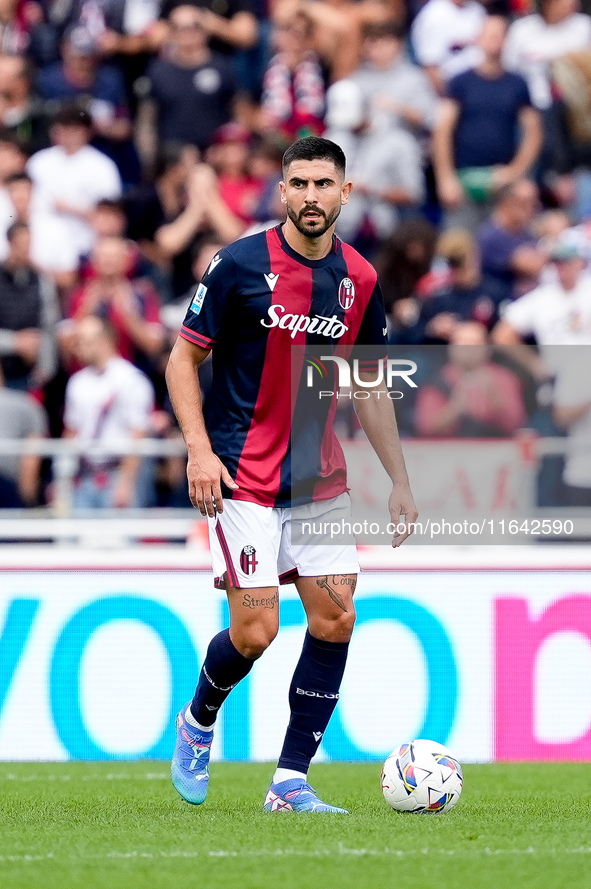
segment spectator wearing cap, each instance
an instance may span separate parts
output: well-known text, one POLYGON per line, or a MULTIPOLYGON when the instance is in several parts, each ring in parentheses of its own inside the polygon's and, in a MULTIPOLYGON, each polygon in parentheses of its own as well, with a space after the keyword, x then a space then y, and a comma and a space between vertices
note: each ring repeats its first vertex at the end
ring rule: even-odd
POLYGON ((237 86, 231 63, 227 58, 211 50, 207 44, 207 35, 202 22, 202 9, 185 3, 174 8, 169 15, 170 35, 166 55, 151 62, 147 70, 147 93, 140 110, 142 130, 146 147, 143 154, 154 157, 155 147, 151 142, 151 132, 155 122, 158 139, 161 144, 171 141, 194 145, 203 151, 210 145, 214 132, 223 124, 229 121, 237 86))
POLYGON ((488 279, 481 271, 479 250, 474 238, 465 230, 450 230, 442 235, 437 243, 436 254, 446 262, 448 269, 448 281, 422 302, 419 320, 415 332, 416 342, 448 342, 457 321, 473 321, 491 330, 499 319, 499 309, 505 298, 505 289, 494 280, 488 279))
POLYGON ((551 346, 577 345, 591 347, 591 277, 586 268, 589 255, 589 245, 579 231, 568 230, 559 236, 549 251, 549 258, 556 271, 556 279, 541 285, 505 308, 501 320, 493 331, 494 341, 500 345, 513 346, 533 337, 541 352, 542 362, 534 354, 520 350, 520 354, 538 379, 556 373, 559 355, 551 346))
POLYGON ((324 129, 323 121, 325 101, 324 79, 319 56, 312 50, 312 23, 304 13, 298 13, 276 23, 272 33, 272 39, 275 50, 264 75, 260 117, 260 127, 264 132, 277 133, 289 141, 309 135, 319 135, 324 129))
POLYGON ((64 229, 78 255, 88 254, 93 244, 93 233, 88 221, 88 215, 102 198, 118 198, 121 193, 121 181, 115 162, 89 144, 92 136, 92 121, 88 112, 75 105, 66 105, 56 114, 51 130, 52 146, 33 155, 26 166, 35 187, 35 211, 43 215, 48 226, 57 223, 58 227, 64 229))
POLYGON ((346 79, 332 85, 327 93, 326 137, 334 141, 344 150, 348 164, 348 174, 354 185, 347 205, 343 207, 337 223, 337 231, 343 239, 357 244, 359 249, 371 249, 390 235, 400 219, 401 210, 420 206, 424 198, 424 180, 421 151, 418 140, 408 132, 398 127, 389 127, 386 122, 371 117, 361 89, 354 80, 346 79), (363 248, 360 238, 369 246, 363 248))
POLYGON ((350 76, 360 87, 373 115, 386 117, 387 126, 397 126, 407 130, 413 135, 424 135, 432 130, 435 122, 437 98, 429 79, 422 69, 410 61, 405 51, 405 32, 403 27, 396 22, 366 24, 363 33, 362 65, 350 76))
POLYGON ((484 274, 498 282, 504 288, 507 301, 514 299, 536 286, 541 272, 547 260, 547 255, 532 232, 532 227, 539 204, 539 193, 536 184, 526 179, 520 179, 501 188, 494 196, 494 209, 490 220, 482 225, 478 232, 478 241, 484 274))
POLYGON ((506 19, 492 14, 485 19, 477 42, 483 56, 479 65, 452 78, 447 87, 447 96, 442 103, 433 142, 433 161, 439 199, 446 212, 445 219, 447 227, 473 229, 486 220, 491 210, 491 198, 494 190, 527 174, 536 161, 542 142, 542 129, 539 113, 532 106, 527 85, 523 77, 506 71, 500 62, 507 29, 506 19))
POLYGON ((87 29, 79 24, 67 29, 61 43, 61 60, 42 69, 37 76, 36 89, 49 109, 66 100, 77 100, 86 107, 93 121, 94 133, 93 144, 114 160, 117 164, 124 182, 128 184, 139 181, 139 165, 131 137, 131 120, 126 98, 124 79, 117 67, 102 62, 98 44, 87 29))
POLYGON ((27 58, 19 55, 0 55, 0 124, 9 132, 15 135, 30 154, 49 146, 49 117, 43 107, 43 103, 32 93, 32 67, 27 58))
POLYGON ((253 177, 250 172, 250 150, 252 139, 251 132, 237 122, 229 122, 218 129, 214 135, 212 145, 207 156, 217 174, 220 197, 232 213, 247 226, 255 220, 258 203, 264 183, 253 177))

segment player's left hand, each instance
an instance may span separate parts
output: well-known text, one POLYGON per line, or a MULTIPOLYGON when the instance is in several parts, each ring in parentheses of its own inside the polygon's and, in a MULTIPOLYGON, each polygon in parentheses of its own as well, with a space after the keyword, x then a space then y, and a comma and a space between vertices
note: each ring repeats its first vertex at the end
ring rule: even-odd
POLYGON ((414 528, 410 527, 416 520, 418 516, 418 512, 409 486, 407 485, 396 485, 391 494, 389 500, 389 509, 392 523, 396 528, 393 538, 392 545, 395 548, 401 545, 408 536, 413 532, 414 528), (401 525, 405 526, 404 531, 401 525))

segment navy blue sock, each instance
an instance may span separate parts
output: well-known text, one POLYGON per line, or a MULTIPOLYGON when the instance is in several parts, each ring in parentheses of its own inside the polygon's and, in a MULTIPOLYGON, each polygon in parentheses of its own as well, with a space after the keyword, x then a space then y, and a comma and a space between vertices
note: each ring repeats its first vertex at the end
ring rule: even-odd
POLYGON ((209 726, 215 722, 219 709, 232 689, 251 671, 254 661, 243 656, 235 647, 230 638, 229 629, 224 629, 210 641, 194 697, 190 705, 190 711, 194 718, 200 725, 209 726))
POLYGON ((339 698, 339 690, 345 668, 349 644, 324 641, 315 638, 307 630, 301 655, 294 673, 289 693, 291 716, 278 766, 306 773, 312 758, 315 754, 339 698))

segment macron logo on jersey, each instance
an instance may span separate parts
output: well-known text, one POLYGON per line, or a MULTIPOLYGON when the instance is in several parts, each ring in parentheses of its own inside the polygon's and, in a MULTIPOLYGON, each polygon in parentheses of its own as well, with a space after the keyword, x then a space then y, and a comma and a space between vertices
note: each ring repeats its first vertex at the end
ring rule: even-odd
POLYGON ((303 331, 337 339, 341 338, 349 328, 334 315, 330 317, 316 315, 312 317, 301 314, 285 313, 285 307, 279 304, 272 304, 268 310, 269 320, 261 319, 260 323, 263 327, 270 328, 278 327, 282 329, 287 329, 291 331, 291 338, 295 338, 298 332, 303 331))
POLYGON ((222 260, 222 257, 221 257, 218 252, 213 258, 208 268, 207 273, 208 275, 212 273, 213 271, 222 260))
POLYGON ((272 293, 273 292, 277 282, 279 275, 271 273, 266 274, 265 272, 264 277, 272 293))

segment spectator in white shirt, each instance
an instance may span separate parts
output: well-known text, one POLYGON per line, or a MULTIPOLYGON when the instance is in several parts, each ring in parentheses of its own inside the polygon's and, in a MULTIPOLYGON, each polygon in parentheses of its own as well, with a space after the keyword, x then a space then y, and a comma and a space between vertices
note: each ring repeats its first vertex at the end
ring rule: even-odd
POLYGON ((480 60, 480 52, 474 43, 481 30, 486 13, 483 5, 475 0, 428 0, 415 19, 411 31, 411 39, 418 62, 429 76, 437 92, 442 93, 446 82, 452 77, 478 64, 480 60))
POLYGON ((591 17, 579 12, 579 0, 540 0, 540 12, 516 20, 509 28, 504 51, 504 63, 507 68, 523 75, 528 83, 533 104, 541 110, 550 108, 552 101, 549 66, 552 61, 572 51, 591 48, 591 17))
POLYGON ((93 244, 93 231, 87 219, 99 200, 106 198, 117 199, 121 193, 121 182, 117 168, 113 161, 89 144, 92 136, 92 121, 87 111, 74 104, 66 104, 55 116, 51 130, 52 147, 38 152, 28 161, 27 170, 35 186, 35 201, 34 212, 44 217, 46 225, 64 227, 73 249, 80 255, 88 254, 93 244))
POLYGON ((355 185, 348 204, 344 207, 337 224, 337 233, 345 240, 355 242, 363 232, 366 239, 380 242, 386 239, 393 231, 400 219, 400 208, 420 207, 424 197, 424 178, 420 145, 414 136, 398 126, 388 126, 388 119, 376 119, 368 108, 361 89, 355 81, 347 79, 334 83, 327 92, 327 137, 342 147, 348 159, 348 174, 355 185))
POLYGON ((95 316, 90 316, 77 323, 77 357, 85 367, 73 375, 67 384, 65 400, 65 437, 79 439, 90 445, 101 445, 107 450, 100 455, 86 455, 81 459, 73 501, 74 508, 81 509, 110 507, 121 508, 146 505, 145 479, 141 472, 142 458, 131 454, 122 457, 108 454, 108 447, 139 439, 149 434, 154 395, 152 384, 140 370, 117 354, 115 343, 115 333, 109 323, 95 316))
POLYGON ((493 339, 498 345, 513 346, 521 344, 527 338, 534 337, 540 351, 540 358, 531 350, 517 350, 516 354, 539 381, 554 376, 560 368, 560 356, 564 351, 552 348, 558 346, 591 346, 591 278, 587 272, 588 246, 578 231, 569 230, 563 233, 549 250, 549 257, 556 270, 556 280, 543 284, 507 306, 500 321, 493 331, 493 339))
MULTIPOLYGON (((75 282, 79 264, 79 256, 70 241, 65 223, 58 224, 57 219, 50 225, 46 224, 45 216, 35 210, 35 201, 33 197, 33 182, 26 172, 17 172, 8 177, 5 182, 6 193, 11 203, 11 225, 16 221, 23 222, 29 227, 31 236, 31 263, 53 281, 61 291, 65 291, 72 287, 75 282)), ((5 228, 0 224, 0 258, 4 259, 8 252, 8 243, 5 233, 9 227, 8 223, 5 228)))

